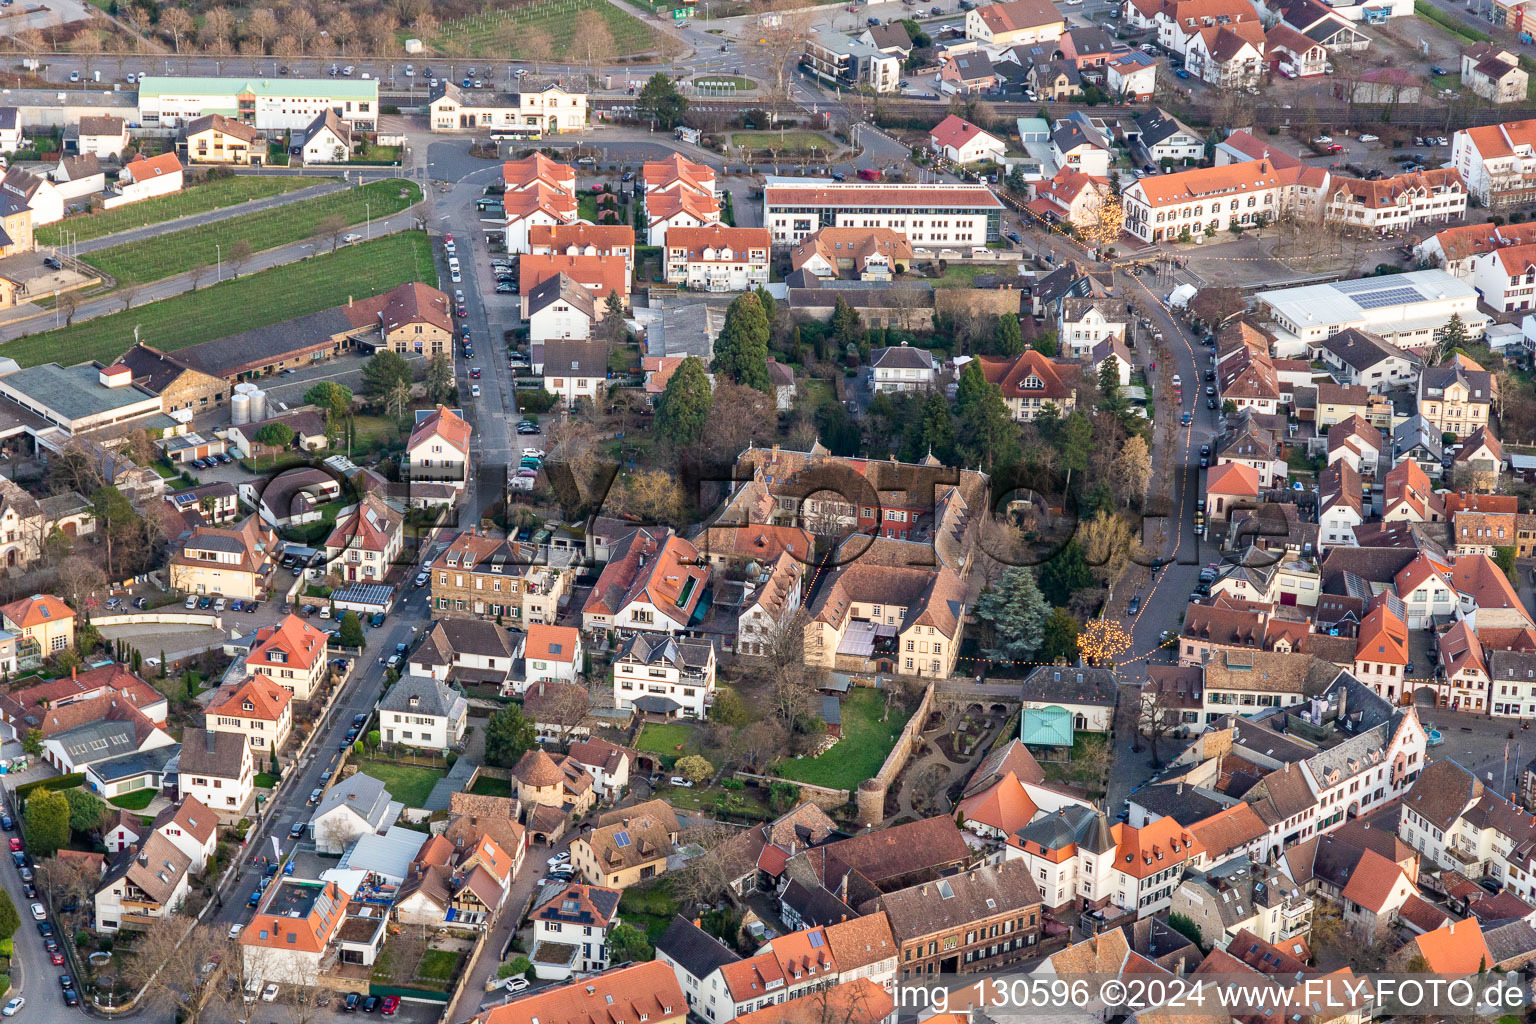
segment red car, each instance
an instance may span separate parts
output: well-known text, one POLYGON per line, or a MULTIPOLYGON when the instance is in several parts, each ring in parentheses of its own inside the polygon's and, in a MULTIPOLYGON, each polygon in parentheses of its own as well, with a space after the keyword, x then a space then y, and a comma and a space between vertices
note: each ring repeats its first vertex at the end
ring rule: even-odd
POLYGON ((1327 146, 1325 152, 1329 154, 1335 154, 1343 151, 1344 147, 1340 144, 1335 143, 1327 146))
POLYGON ((462 318, 467 317, 467 309, 463 304, 456 307, 456 313, 457 317, 462 318))
POLYGON ((9 841, 11 852, 20 852, 23 848, 23 843, 21 839, 13 836, 9 841))
POLYGON ((64 963, 64 957, 62 952, 54 952, 50 954, 51 962, 54 966, 62 966, 64 963))
POLYGON ((400 1001, 398 996, 391 995, 384 998, 381 1005, 380 1012, 384 1015, 395 1015, 400 1001))

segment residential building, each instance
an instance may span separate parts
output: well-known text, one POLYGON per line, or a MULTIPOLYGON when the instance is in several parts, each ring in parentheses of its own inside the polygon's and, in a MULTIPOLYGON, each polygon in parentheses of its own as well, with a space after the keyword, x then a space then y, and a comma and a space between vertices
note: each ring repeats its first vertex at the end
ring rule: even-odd
POLYGON ((1336 374, 1344 385, 1363 387, 1374 395, 1415 383, 1422 368, 1422 360, 1413 353, 1390 345, 1379 336, 1365 331, 1349 328, 1310 346, 1310 353, 1336 374))
POLYGON ((608 379, 608 344, 603 341, 572 339, 562 339, 545 342, 542 369, 544 389, 557 396, 567 410, 583 400, 595 407, 608 379))
POLYGON ((529 233, 529 251, 536 255, 584 255, 623 259, 628 272, 633 274, 636 238, 634 228, 627 225, 595 225, 578 222, 574 224, 562 224, 532 227, 529 233))
POLYGON ((73 647, 75 627, 75 612, 61 600, 50 595, 38 594, 0 606, 0 625, 16 637, 16 656, 21 659, 46 658, 73 647))
POLYGON ((535 737, 539 743, 562 747, 574 740, 585 740, 591 737, 593 700, 592 695, 585 682, 530 681, 523 692, 523 710, 525 717, 533 726, 535 737))
POLYGON ((1078 112, 1057 121, 1052 127, 1050 138, 1050 154, 1058 167, 1097 177, 1108 177, 1114 142, 1103 128, 1085 115, 1078 112))
POLYGON ((167 195, 180 191, 184 186, 184 171, 178 155, 172 153, 166 153, 147 159, 141 153, 122 168, 112 188, 114 194, 102 201, 103 208, 109 209, 130 203, 167 195))
POLYGON ((770 564, 760 566, 761 574, 745 598, 737 619, 736 654, 744 656, 768 655, 780 637, 788 637, 787 631, 803 603, 806 563, 786 549, 770 564))
POLYGON ((1441 433, 1452 433, 1463 439, 1489 424, 1493 400, 1496 395, 1497 383, 1493 375, 1465 356, 1457 354, 1446 365, 1423 369, 1418 382, 1418 410, 1428 423, 1441 433))
POLYGON ((317 115, 301 134, 300 141, 302 158, 305 164, 345 163, 350 160, 353 144, 352 130, 334 111, 328 110, 317 115))
POLYGON ((1110 59, 1105 65, 1107 89, 1121 103, 1137 103, 1151 101, 1156 88, 1158 62, 1155 58, 1139 50, 1133 50, 1110 59))
POLYGON ((943 679, 953 672, 965 620, 965 587, 959 576, 945 565, 938 568, 887 564, 878 556, 867 559, 843 561, 818 592, 809 610, 804 637, 806 664, 842 671, 878 671, 943 679))
POLYGON ((78 156, 93 156, 99 159, 120 160, 130 141, 127 119, 111 115, 82 117, 76 125, 66 129, 64 148, 78 156))
POLYGON ((560 81, 525 75, 517 80, 517 92, 493 93, 466 90, 444 78, 431 92, 428 103, 431 130, 435 132, 473 129, 505 132, 505 137, 523 140, 538 140, 542 135, 581 131, 586 127, 588 116, 588 96, 560 81))
POLYGON ((18 108, 12 106, 0 107, 0 151, 9 153, 21 148, 23 140, 23 133, 21 114, 18 108))
POLYGON ((930 130, 929 137, 930 146, 933 152, 956 164, 964 165, 984 161, 1000 163, 1007 150, 1005 142, 974 124, 952 113, 930 130))
POLYGON ((117 854, 94 895, 96 931, 111 934, 123 928, 146 929, 156 920, 164 919, 177 912, 189 892, 189 857, 158 832, 152 832, 139 843, 117 854))
POLYGON ((251 749, 245 734, 189 727, 184 731, 180 755, 177 789, 180 796, 192 796, 219 816, 221 823, 231 824, 243 816, 253 796, 255 768, 251 749))
POLYGON ((205 726, 212 731, 233 733, 245 736, 265 767, 286 743, 293 726, 293 692, 258 673, 238 683, 230 683, 220 687, 206 708, 205 726))
POLYGON ((935 366, 931 353, 926 349, 909 347, 905 341, 900 345, 883 347, 870 352, 871 386, 873 392, 930 391, 935 384, 935 366))
POLYGON ((1526 204, 1536 199, 1536 121, 1524 120, 1457 130, 1452 137, 1451 163, 1460 172, 1468 191, 1482 206, 1494 209, 1526 204))
POLYGON ((211 810, 192 797, 183 797, 180 801, 165 808, 157 815, 147 830, 163 837, 188 858, 190 872, 201 875, 215 855, 218 837, 217 829, 218 818, 211 810))
POLYGON ((592 776, 594 788, 600 799, 610 803, 618 799, 629 787, 630 768, 637 758, 635 752, 600 739, 586 739, 570 743, 568 756, 592 776))
POLYGON ((1494 104, 1525 102, 1530 81, 1527 72, 1522 68, 1516 54, 1490 41, 1473 44, 1462 51, 1460 63, 1461 83, 1476 95, 1494 104))
POLYGON ((1042 929, 1042 898, 1028 864, 1015 860, 991 864, 888 893, 861 905, 860 913, 885 912, 898 947, 901 978, 940 973, 968 973, 991 970, 1033 957, 1042 929))
POLYGON ((457 533, 426 568, 431 575, 432 603, 437 612, 456 612, 491 617, 506 616, 523 623, 552 622, 559 599, 569 587, 576 571, 556 558, 547 557, 528 545, 471 531, 457 533))
POLYGON ((350 511, 340 517, 335 528, 324 543, 328 570, 348 582, 382 583, 394 567, 401 553, 404 535, 402 515, 389 507, 378 494, 364 494, 350 511))
POLYGON ((1062 300, 1058 320, 1058 337, 1063 356, 1072 359, 1083 359, 1108 338, 1113 337, 1125 342, 1129 324, 1125 315, 1115 312, 1112 303, 1104 299, 1067 297, 1062 300))
POLYGON ((1142 178, 1126 188, 1122 197, 1125 231, 1145 242, 1158 242, 1199 234, 1214 235, 1236 225, 1242 227, 1271 222, 1285 212, 1318 207, 1328 186, 1329 174, 1322 168, 1279 167, 1267 159, 1248 163, 1202 168, 1142 178))
POLYGON ((308 822, 308 832, 315 845, 316 852, 325 855, 338 856, 360 835, 385 833, 398 819, 404 805, 393 800, 381 781, 360 772, 332 785, 322 796, 308 822))
POLYGON ((586 340, 591 338, 592 328, 597 319, 596 300, 591 292, 562 272, 543 281, 528 295, 528 318, 530 344, 539 345, 555 340, 586 340))
POLYGON ((1409 172, 1373 180, 1345 177, 1332 178, 1323 217, 1347 227, 1375 231, 1413 230, 1430 223, 1447 221, 1465 214, 1468 196, 1459 173, 1453 167, 1409 172))
POLYGON ((384 743, 396 743, 406 746, 445 751, 457 748, 462 741, 467 722, 468 704, 463 695, 445 682, 429 677, 406 675, 395 683, 385 695, 379 705, 379 725, 384 743))
POLYGON ((1035 183, 1035 197, 1025 207, 1048 224, 1060 222, 1082 229, 1097 223, 1104 199, 1110 188, 1108 178, 1089 175, 1070 168, 1063 168, 1051 180, 1035 183))
POLYGON ((1140 134, 1141 146, 1154 163, 1161 164, 1165 161, 1180 163, 1202 159, 1204 155, 1205 139, 1201 133, 1185 125, 1163 108, 1157 107, 1136 117, 1136 127, 1140 134))
POLYGON ((574 627, 543 624, 529 624, 525 638, 520 647, 520 655, 524 661, 524 674, 527 684, 542 682, 575 683, 583 672, 584 657, 580 631, 574 627))
POLYGON ((1261 22, 1255 20, 1202 28, 1186 36, 1185 65, 1190 74, 1218 88, 1227 89, 1252 88, 1266 69, 1264 50, 1266 32, 1261 22))
POLYGON ((664 528, 642 528, 624 538, 612 551, 609 560, 582 609, 582 628, 588 630, 611 628, 680 632, 691 620, 710 576, 707 567, 701 564, 697 547, 664 528))
POLYGON ((509 697, 519 691, 514 665, 519 649, 513 633, 491 621, 453 617, 437 619, 422 641, 410 654, 406 663, 408 674, 428 677, 454 683, 460 686, 492 685, 509 697))
POLYGON ((876 93, 894 92, 899 88, 901 76, 901 58, 872 43, 836 32, 824 31, 808 35, 799 63, 803 70, 830 85, 841 88, 866 89, 876 93))
POLYGON ((621 890, 577 883, 562 886, 550 886, 538 895, 528 918, 533 922, 533 960, 538 977, 550 980, 564 980, 576 972, 587 973, 607 971, 610 959, 606 943, 608 933, 619 924, 618 907, 621 890))
POLYGON ((538 181, 513 190, 511 182, 503 198, 505 246, 509 253, 530 253, 533 234, 559 226, 577 224, 578 206, 574 193, 538 181))
POLYGON ((680 827, 672 809, 661 800, 653 800, 633 807, 612 811, 600 817, 598 827, 579 836, 570 846, 571 864, 589 884, 622 889, 666 872, 668 858, 675 852, 680 827))
POLYGON ((298 701, 308 701, 319 688, 327 671, 327 634, 312 626, 296 614, 289 614, 276 626, 259 628, 255 633, 250 651, 245 655, 245 669, 252 674, 261 673, 279 685, 290 690, 298 701))
POLYGON ((796 271, 803 269, 817 277, 835 279, 850 270, 857 280, 890 280, 892 274, 904 274, 911 265, 913 257, 912 246, 903 233, 889 228, 830 228, 825 228, 806 238, 791 250, 791 268, 796 271))
MULTIPOLYGON (((59 161, 58 165, 47 174, 58 195, 65 200, 77 200, 106 191, 106 178, 99 159, 93 155, 83 156, 68 156, 59 161)), ((0 129, 1 137, 4 129, 0 129)))
POLYGON ((243 976, 281 985, 309 985, 319 976, 322 962, 348 916, 349 898, 337 883, 303 880, 281 875, 270 885, 255 913, 240 933, 239 942, 244 964, 243 976))
POLYGON ((1075 410, 1076 390, 1070 378, 1074 368, 1069 365, 1055 362, 1032 349, 1027 349, 1015 358, 978 356, 984 378, 1000 387, 1005 402, 1013 419, 1025 422, 1034 421, 1047 406, 1059 415, 1064 416, 1075 410))
MULTIPOLYGON (((625 1021, 640 1021, 642 1017, 649 1024, 684 1024, 689 1007, 672 968, 665 962, 656 960, 605 972, 567 985, 545 987, 521 999, 484 1011, 480 1018, 482 1024, 515 1024, 536 1018, 545 1024, 572 1024, 620 1014, 625 1021)), ((860 1020, 850 1024, 867 1024, 860 1020)))
POLYGON ((703 719, 714 697, 716 663, 713 645, 705 641, 679 639, 665 633, 635 632, 619 649, 613 663, 613 690, 615 706, 621 709, 633 708, 647 714, 703 719))
MULTIPOLYGON (((529 298, 540 285, 550 278, 563 274, 592 293, 595 319, 602 320, 607 314, 607 300, 614 294, 627 307, 630 293, 630 275, 625 272, 623 261, 594 255, 540 255, 524 254, 518 262, 520 292, 523 297, 523 316, 529 316, 529 298)), ((654 198, 658 202, 675 193, 664 193, 654 198)))
POLYGON ((825 227, 889 228, 904 233, 913 246, 980 245, 1001 239, 1002 204, 984 184, 933 185, 856 182, 783 183, 770 179, 765 190, 765 225, 770 229, 773 245, 792 246, 825 227))
POLYGON ((406 446, 406 466, 411 484, 441 484, 449 486, 457 493, 467 489, 470 472, 470 447, 471 427, 456 410, 439 405, 432 413, 420 412, 406 446))
POLYGON ((228 118, 221 114, 209 114, 188 123, 185 129, 185 142, 188 161, 195 163, 218 163, 243 166, 264 163, 267 155, 266 140, 262 132, 252 125, 228 118))
POLYGON ((1054 5, 1044 0, 1015 0, 1011 2, 980 6, 967 11, 965 19, 965 37, 999 51, 1021 44, 1055 41, 1061 38, 1065 30, 1065 21, 1054 5))
POLYGON ((262 131, 303 131, 316 116, 330 109, 355 130, 372 131, 377 129, 379 81, 375 79, 323 78, 316 79, 296 78, 182 77, 142 76, 137 84, 138 122, 148 127, 177 127, 215 113, 249 124, 262 131))
POLYGON ((665 271, 668 283, 684 286, 691 290, 714 292, 736 292, 764 286, 769 282, 770 237, 766 228, 733 228, 716 223, 705 227, 674 227, 667 233, 665 271))

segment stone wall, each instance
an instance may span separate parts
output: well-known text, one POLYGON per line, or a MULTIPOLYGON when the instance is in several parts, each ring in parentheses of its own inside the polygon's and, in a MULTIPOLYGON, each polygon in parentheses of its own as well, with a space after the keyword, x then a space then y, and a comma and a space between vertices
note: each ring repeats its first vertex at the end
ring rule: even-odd
POLYGON ((897 738, 896 742, 876 775, 860 783, 857 793, 857 820, 861 825, 870 826, 883 820, 885 798, 890 786, 901 772, 917 745, 923 725, 932 709, 935 695, 934 683, 929 683, 918 706, 897 738))

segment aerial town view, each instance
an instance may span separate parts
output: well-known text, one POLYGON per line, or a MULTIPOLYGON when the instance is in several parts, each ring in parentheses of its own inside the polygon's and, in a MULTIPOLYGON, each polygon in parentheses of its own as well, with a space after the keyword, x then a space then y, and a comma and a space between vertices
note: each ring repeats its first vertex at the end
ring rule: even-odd
POLYGON ((419 1024, 1007 1024, 1045 1015, 1079 1024, 1526 1024, 1536 1014, 1536 0, 0 0, 0 845, 0 1017, 49 1023, 314 1024, 367 1013, 419 1024))

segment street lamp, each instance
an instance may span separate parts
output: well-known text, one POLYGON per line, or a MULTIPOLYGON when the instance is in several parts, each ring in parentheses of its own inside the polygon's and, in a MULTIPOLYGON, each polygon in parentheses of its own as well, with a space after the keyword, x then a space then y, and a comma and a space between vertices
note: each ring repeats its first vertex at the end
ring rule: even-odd
POLYGON ((221 280, 221 249, 220 244, 216 243, 216 284, 221 280))

